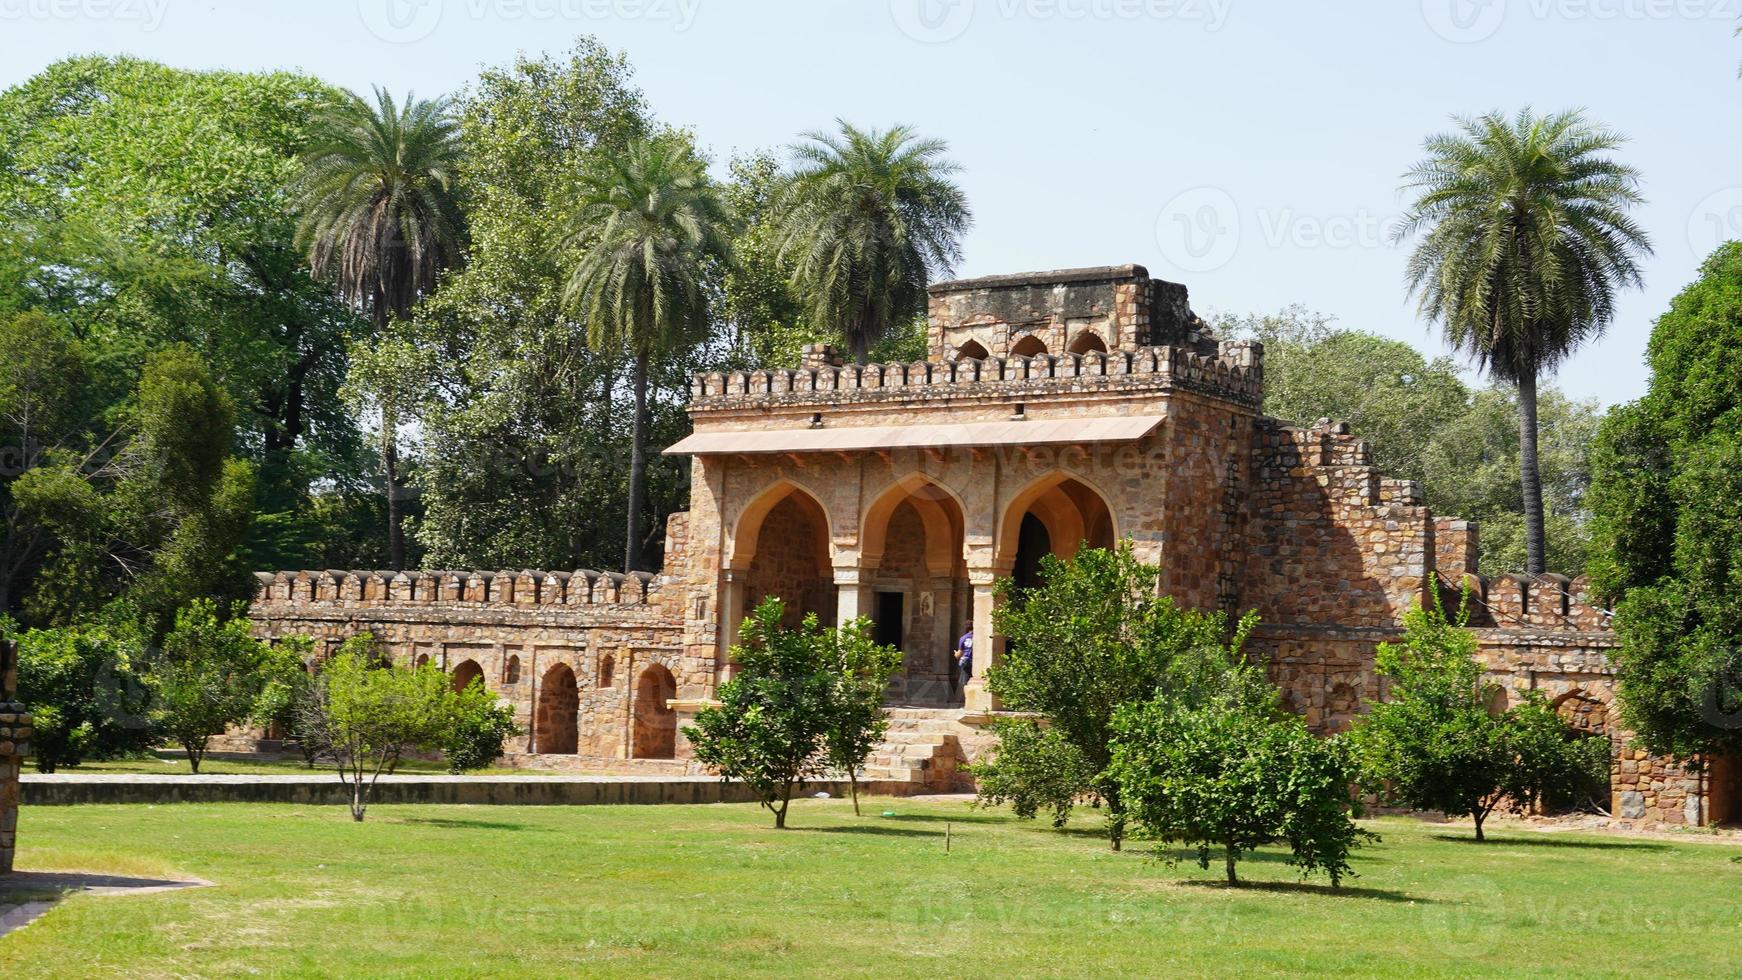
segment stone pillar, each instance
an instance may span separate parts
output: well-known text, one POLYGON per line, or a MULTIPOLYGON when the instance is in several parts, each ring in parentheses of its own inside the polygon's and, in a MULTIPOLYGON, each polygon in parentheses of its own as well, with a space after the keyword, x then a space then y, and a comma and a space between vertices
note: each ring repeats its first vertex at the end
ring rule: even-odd
POLYGON ((730 651, 737 644, 743 616, 743 598, 745 570, 728 568, 722 570, 722 580, 717 609, 719 644, 716 656, 716 685, 728 681, 735 672, 730 651))
POLYGON ((848 622, 859 617, 872 615, 870 587, 864 583, 864 570, 856 566, 836 566, 834 570, 834 580, 837 590, 837 609, 836 626, 843 626, 848 622))
POLYGON ((1001 638, 994 636, 993 613, 996 600, 996 582, 998 575, 994 569, 969 569, 969 577, 972 593, 972 618, 974 641, 972 675, 965 689, 965 707, 976 712, 997 710, 997 703, 986 686, 987 670, 999 661, 1002 653, 1001 638))
POLYGON ((16 649, 13 644, 0 642, 0 875, 8 874, 13 870, 19 800, 19 779, 23 758, 27 752, 27 742, 32 733, 32 719, 25 705, 11 700, 16 691, 16 649))

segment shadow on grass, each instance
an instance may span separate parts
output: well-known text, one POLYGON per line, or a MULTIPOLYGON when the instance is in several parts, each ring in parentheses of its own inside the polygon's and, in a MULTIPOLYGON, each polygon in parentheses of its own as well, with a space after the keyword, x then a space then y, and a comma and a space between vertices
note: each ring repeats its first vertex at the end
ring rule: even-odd
POLYGON ((1184 886, 1227 891, 1232 893, 1249 892, 1262 892, 1309 895, 1331 898, 1362 899, 1395 903, 1435 904, 1433 900, 1420 898, 1393 890, 1351 886, 1333 887, 1328 884, 1300 882, 1245 881, 1231 885, 1224 880, 1192 879, 1180 883, 1184 886))
POLYGON ((856 834, 878 836, 943 838, 946 831, 938 830, 867 825, 849 825, 845 826, 799 826, 786 829, 812 833, 841 834, 856 834))
POLYGON ((1513 845, 1536 847, 1605 850, 1628 850, 1661 851, 1670 849, 1670 845, 1658 842, 1644 841, 1565 839, 1546 836, 1536 837, 1507 836, 1503 837, 1490 836, 1479 842, 1473 835, 1435 834, 1431 837, 1437 841, 1499 847, 1513 845))
POLYGON ((473 819, 464 819, 433 817, 406 817, 393 822, 399 823, 423 825, 443 828, 462 829, 506 830, 511 831, 543 830, 545 828, 532 828, 525 824, 509 822, 473 819))
POLYGON ((988 813, 968 813, 959 815, 913 814, 897 814, 893 816, 879 818, 888 821, 930 823, 946 823, 979 824, 1004 823, 1011 819, 1008 816, 988 813))

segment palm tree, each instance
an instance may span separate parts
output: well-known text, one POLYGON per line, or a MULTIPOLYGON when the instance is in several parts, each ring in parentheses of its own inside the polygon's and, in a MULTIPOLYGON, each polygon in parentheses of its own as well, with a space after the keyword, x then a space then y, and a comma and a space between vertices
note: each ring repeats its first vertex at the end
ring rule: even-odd
MULTIPOLYGON (((417 100, 409 95, 402 107, 384 90, 377 87, 373 106, 349 91, 335 107, 317 117, 294 194, 301 214, 296 241, 306 250, 313 275, 331 280, 340 299, 370 315, 380 338, 393 320, 408 318, 415 303, 433 289, 440 274, 460 259, 462 224, 457 203, 457 170, 461 155, 458 128, 446 100, 417 100)), ((396 569, 404 566, 404 545, 398 505, 399 466, 397 440, 400 406, 397 398, 375 393, 382 410, 382 444, 390 561, 396 569)))
POLYGON ((1544 568, 1544 518, 1537 450, 1537 384, 1584 343, 1601 335, 1613 317, 1616 290, 1642 284, 1638 261, 1652 250, 1645 232, 1629 217, 1628 209, 1641 202, 1638 172, 1607 155, 1626 141, 1620 135, 1588 121, 1577 110, 1539 117, 1525 109, 1510 120, 1495 112, 1476 119, 1458 118, 1458 131, 1429 137, 1424 144, 1427 156, 1404 176, 1404 188, 1416 198, 1392 234, 1396 242, 1421 234, 1407 265, 1408 289, 1429 321, 1439 323, 1449 344, 1473 357, 1479 369, 1518 388, 1521 480, 1527 537, 1528 571, 1540 575, 1544 568))
POLYGON ((934 275, 948 273, 960 257, 959 238, 973 220, 964 193, 949 179, 959 168, 944 157, 948 145, 943 140, 919 138, 910 127, 862 131, 838 119, 840 134, 810 133, 792 149, 796 164, 779 197, 776 238, 782 259, 791 263, 793 284, 815 325, 840 334, 859 363, 865 363, 870 347, 889 333, 891 328, 926 312, 926 287, 934 275))
POLYGON ((645 454, 649 368, 652 358, 704 338, 712 319, 707 281, 712 264, 730 262, 730 218, 721 190, 708 176, 704 164, 688 144, 674 137, 633 142, 620 154, 600 154, 580 173, 566 227, 556 243, 557 261, 573 263, 563 292, 563 306, 585 324, 589 346, 601 352, 626 352, 633 362, 634 403, 624 570, 636 571, 641 563, 641 520, 645 497, 645 454))

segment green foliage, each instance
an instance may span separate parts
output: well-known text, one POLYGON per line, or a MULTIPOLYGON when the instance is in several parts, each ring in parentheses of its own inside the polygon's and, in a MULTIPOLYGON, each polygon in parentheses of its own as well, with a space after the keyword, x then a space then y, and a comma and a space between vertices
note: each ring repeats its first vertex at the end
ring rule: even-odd
POLYGON ((350 791, 352 819, 363 821, 375 781, 407 752, 436 750, 457 742, 456 696, 446 675, 434 666, 395 668, 386 663, 377 640, 363 633, 346 640, 329 660, 323 662, 304 705, 297 735, 317 746, 319 755, 334 761, 342 781, 350 791))
POLYGON ((1596 464, 1591 494, 1599 559, 1593 566, 1593 585, 1616 602, 1614 624, 1623 644, 1616 655, 1623 719, 1649 750, 1688 759, 1700 754, 1742 752, 1742 525, 1742 334, 1742 243, 1720 246, 1656 324, 1648 349, 1652 377, 1645 397, 1616 411, 1604 423, 1593 453, 1596 464))
POLYGON ((847 773, 856 815, 859 811, 857 779, 860 769, 887 732, 888 720, 884 705, 890 679, 902 665, 903 657, 897 648, 877 645, 872 637, 872 624, 867 619, 858 619, 835 631, 832 668, 836 676, 836 685, 829 708, 823 739, 823 749, 829 768, 847 773))
POLYGON ((725 208, 739 221, 730 245, 734 261, 725 267, 720 298, 720 316, 730 335, 730 367, 798 368, 805 345, 827 342, 827 333, 811 326, 793 287, 791 263, 780 255, 776 208, 782 177, 774 155, 764 151, 732 158, 729 162, 730 179, 724 189, 725 208))
POLYGON ((1163 842, 1195 846, 1200 867, 1208 868, 1212 852, 1222 852, 1228 883, 1237 883, 1237 861, 1259 846, 1283 840, 1303 875, 1322 871, 1336 887, 1349 874, 1350 851, 1373 836, 1357 828, 1351 789, 1357 775, 1345 745, 1338 739, 1320 739, 1308 731, 1302 719, 1281 709, 1278 692, 1258 667, 1214 658, 1205 664, 1206 678, 1219 675, 1219 682, 1201 689, 1204 696, 1181 698, 1171 691, 1158 692, 1150 701, 1124 706, 1114 719, 1116 738, 1111 769, 1138 833, 1163 842))
POLYGON ((449 707, 451 715, 440 747, 450 772, 456 774, 488 767, 505 752, 507 740, 524 732, 515 724, 513 707, 501 701, 489 691, 480 678, 476 678, 463 689, 452 694, 449 707))
POLYGON ((197 773, 210 738, 244 722, 265 722, 284 705, 284 692, 298 683, 293 678, 305 670, 296 654, 278 650, 253 637, 246 617, 222 618, 212 600, 197 600, 176 613, 174 626, 165 637, 161 654, 152 660, 146 678, 151 697, 150 717, 157 731, 183 747, 193 772, 197 773))
POLYGON ((920 137, 906 125, 884 130, 861 130, 842 121, 839 134, 816 132, 791 149, 796 163, 777 205, 779 256, 792 270, 792 286, 805 302, 807 319, 817 327, 843 337, 850 352, 863 364, 871 348, 898 326, 925 312, 927 286, 933 275, 948 273, 960 256, 959 239, 973 221, 965 196, 951 179, 958 168, 944 157, 948 145, 942 140, 920 137))
POLYGON ((1428 156, 1407 174, 1406 189, 1417 196, 1394 233, 1399 240, 1421 234, 1408 263, 1407 279, 1424 315, 1442 326, 1449 344, 1471 356, 1482 370, 1519 388, 1521 476, 1528 572, 1541 573, 1546 569, 1544 516, 1536 450, 1538 381, 1588 340, 1602 334, 1613 316, 1615 291, 1642 283, 1638 261, 1651 251, 1648 236, 1627 212, 1641 201, 1638 172, 1607 155, 1625 140, 1573 111, 1538 117, 1525 109, 1510 121, 1497 113, 1459 121, 1459 132, 1432 136, 1424 143, 1428 156))
MULTIPOLYGON (((839 630, 820 627, 814 614, 807 615, 797 630, 783 628, 784 603, 771 595, 743 622, 742 643, 731 651, 739 672, 717 690, 718 707, 704 708, 684 731, 694 750, 696 759, 726 779, 742 780, 774 815, 776 828, 783 828, 792 792, 828 769, 827 740, 838 709, 838 694, 847 660, 841 650, 863 644, 868 629, 860 622, 839 630)), ((849 661, 862 667, 869 653, 849 661)))
MULTIPOLYGON (((1197 664, 1209 655, 1238 651, 1255 620, 1247 619, 1231 630, 1226 616, 1179 608, 1171 598, 1156 594, 1160 569, 1137 560, 1128 541, 1115 550, 1084 549, 1068 562, 1049 555, 1041 561, 1042 586, 1027 591, 1015 602, 1013 582, 1000 583, 1006 600, 998 609, 996 628, 1011 643, 1002 663, 990 668, 987 684, 1008 710, 1040 713, 1060 738, 1077 750, 1091 779, 1081 790, 1096 794, 1107 806, 1112 847, 1121 847, 1125 812, 1116 780, 1107 770, 1112 758, 1113 717, 1122 705, 1147 700, 1166 685, 1195 689, 1197 664)), ((1000 769, 997 756, 983 771, 1011 797, 1025 794, 1036 799, 1058 799, 1057 789, 1019 790, 1021 773, 1034 767, 1000 769)), ((1038 771, 1048 774, 1070 770, 1046 766, 1038 771)))
POLYGON ((151 742, 146 689, 140 678, 144 646, 143 637, 128 624, 103 622, 63 628, 21 631, 8 619, 5 624, 5 640, 16 644, 18 672, 18 698, 30 707, 35 719, 30 747, 37 769, 50 773, 62 766, 75 766, 87 759, 103 759, 146 748, 151 742))
POLYGON ((1000 806, 1008 804, 1020 819, 1035 819, 1042 810, 1048 810, 1053 827, 1063 829, 1078 801, 1086 799, 1097 805, 1101 802, 1096 794, 1097 772, 1077 747, 1056 730, 1030 719, 1000 719, 992 725, 997 745, 987 757, 970 767, 977 784, 978 799, 983 805, 1000 806))
MULTIPOLYGON (((1361 764, 1364 786, 1388 800, 1457 817, 1473 816, 1477 840, 1483 839, 1483 822, 1492 812, 1503 807, 1524 813, 1547 795, 1563 795, 1591 777, 1592 741, 1575 738, 1539 693, 1523 695, 1522 703, 1501 711, 1495 706, 1503 690, 1484 680, 1474 633, 1436 607, 1407 613, 1403 640, 1379 645, 1377 670, 1391 681, 1389 696, 1357 721, 1350 736, 1361 764)), ((1607 764, 1607 745, 1603 745, 1603 765, 1607 764)))

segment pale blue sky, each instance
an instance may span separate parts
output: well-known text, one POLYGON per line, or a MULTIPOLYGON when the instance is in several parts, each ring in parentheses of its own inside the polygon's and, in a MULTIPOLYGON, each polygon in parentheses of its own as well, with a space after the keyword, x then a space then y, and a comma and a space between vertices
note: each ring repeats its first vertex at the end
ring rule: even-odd
POLYGON ((1401 288, 1402 253, 1385 236, 1399 207, 1398 175, 1416 158, 1423 135, 1444 128, 1451 113, 1578 106, 1633 137, 1624 158, 1644 171, 1648 204, 1638 215, 1656 244, 1644 291, 1625 296, 1609 336, 1563 368, 1559 382, 1569 393, 1617 403, 1644 390, 1643 348, 1652 322, 1720 237, 1742 237, 1741 38, 1734 37, 1742 0, 1369 0, 1331 4, 1289 0, 696 0, 0 0, 0 85, 11 85, 66 54, 126 52, 188 67, 299 68, 358 90, 377 83, 427 95, 459 89, 484 65, 505 62, 519 50, 561 52, 577 33, 592 33, 628 56, 661 118, 693 128, 713 154, 781 144, 840 115, 866 126, 905 122, 950 141, 978 221, 966 241, 962 276, 1131 261, 1188 285, 1199 313, 1266 311, 1294 302, 1437 353, 1441 344, 1416 317, 1401 288))

